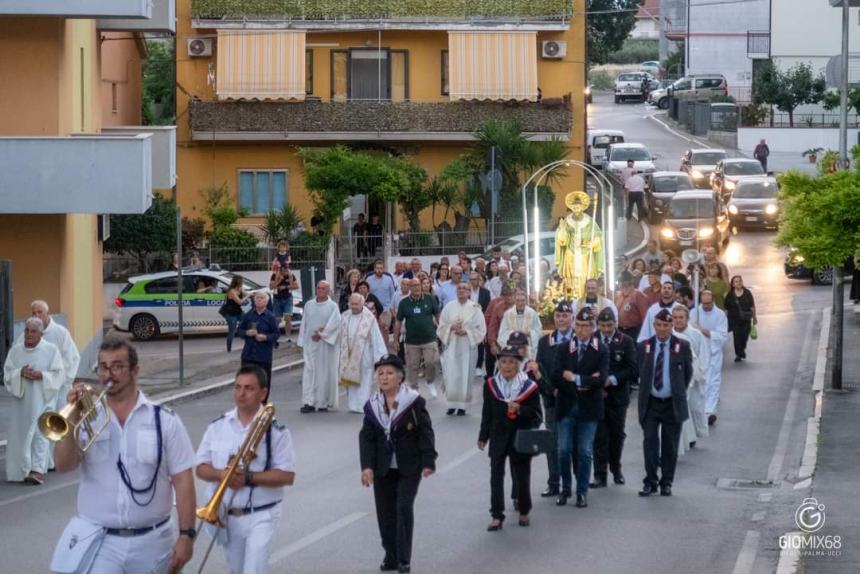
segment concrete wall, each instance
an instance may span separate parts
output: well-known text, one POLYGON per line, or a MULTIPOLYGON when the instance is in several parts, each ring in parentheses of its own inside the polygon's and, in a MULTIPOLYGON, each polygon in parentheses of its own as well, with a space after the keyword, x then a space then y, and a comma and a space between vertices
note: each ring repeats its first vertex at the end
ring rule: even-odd
MULTIPOLYGON (((747 150, 753 150, 761 138, 766 139, 771 152, 790 152, 799 154, 808 149, 820 148, 837 150, 839 145, 839 130, 835 128, 738 128, 738 149, 747 150)), ((848 130, 848 142, 849 148, 858 142, 858 129, 853 128, 848 130)))
POLYGON ((659 32, 657 22, 656 22, 650 18, 638 18, 634 27, 630 35, 630 38, 635 39, 657 39, 659 36, 659 32))
POLYGON ((140 40, 130 33, 120 32, 104 32, 100 48, 101 62, 101 88, 102 126, 134 126, 141 125, 142 78, 144 57, 140 40))

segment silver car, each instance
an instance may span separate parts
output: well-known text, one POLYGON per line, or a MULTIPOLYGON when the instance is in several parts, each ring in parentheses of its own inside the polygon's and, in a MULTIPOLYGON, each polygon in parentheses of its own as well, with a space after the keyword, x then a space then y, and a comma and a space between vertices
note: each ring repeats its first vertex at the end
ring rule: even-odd
POLYGON ((748 177, 740 179, 728 203, 728 209, 729 217, 733 225, 739 227, 778 228, 779 206, 777 196, 779 185, 776 179, 771 176, 760 176, 756 177, 748 177))

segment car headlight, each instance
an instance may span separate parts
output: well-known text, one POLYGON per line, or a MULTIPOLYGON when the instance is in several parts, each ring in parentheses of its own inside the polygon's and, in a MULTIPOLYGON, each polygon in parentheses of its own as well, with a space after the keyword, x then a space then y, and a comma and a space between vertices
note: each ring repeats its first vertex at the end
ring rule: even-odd
POLYGON ((694 170, 691 174, 693 178, 698 180, 704 178, 704 174, 698 170, 694 170))
POLYGON ((799 264, 805 262, 805 258, 801 255, 797 254, 792 257, 794 263, 795 263, 799 264))
POLYGON ((731 204, 728 208, 729 213, 733 215, 737 215, 738 213, 738 209, 735 204, 731 204))
POLYGON ((662 228, 660 233, 662 237, 668 239, 672 239, 675 237, 675 233, 673 229, 667 227, 663 227, 665 228, 662 228))
POLYGON ((585 89, 585 95, 589 95, 591 92, 591 87, 589 86, 588 85, 585 89))
POLYGON ((728 190, 734 190, 736 186, 735 182, 728 180, 726 181, 725 182, 725 188, 728 190))
POLYGON ((778 211, 778 206, 775 204, 768 204, 765 209, 765 213, 771 215, 776 214, 778 211))
POLYGON ((707 226, 699 229, 698 234, 699 238, 703 238, 702 239, 710 237, 714 234, 715 231, 713 227, 707 226))

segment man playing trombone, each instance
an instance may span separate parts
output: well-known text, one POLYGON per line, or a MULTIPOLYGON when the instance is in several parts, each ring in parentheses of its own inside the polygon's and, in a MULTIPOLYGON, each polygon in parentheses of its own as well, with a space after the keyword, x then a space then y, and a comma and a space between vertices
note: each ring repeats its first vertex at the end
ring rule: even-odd
MULTIPOLYGON (((79 383, 74 385, 67 398, 69 402, 81 405, 92 404, 91 418, 81 414, 87 407, 76 409, 69 414, 63 429, 47 435, 57 442, 54 455, 56 471, 67 472, 80 467, 77 515, 68 525, 55 551, 51 569, 55 571, 101 574, 178 573, 193 555, 195 496, 193 476, 194 452, 186 430, 178 416, 168 409, 154 404, 139 390, 136 382, 139 372, 138 357, 135 348, 123 339, 104 340, 99 350, 97 373, 107 392, 93 400, 94 391, 79 383), (175 497, 178 519, 178 536, 170 518, 175 497)), ((54 419, 45 426, 54 431, 60 415, 50 412, 54 419)))
POLYGON ((236 407, 209 424, 197 452, 197 477, 210 483, 207 495, 208 505, 198 511, 198 516, 209 522, 220 522, 221 527, 216 534, 218 542, 223 545, 231 574, 259 574, 267 571, 271 541, 281 516, 280 502, 283 496, 283 487, 292 485, 295 477, 295 456, 290 432, 272 418, 264 418, 265 410, 261 405, 268 392, 269 384, 264 371, 257 365, 246 365, 237 372, 233 391, 236 407), (253 458, 247 467, 242 462, 231 475, 231 460, 233 456, 253 458), (254 433, 262 437, 257 445, 248 445, 247 436, 254 433), (216 492, 223 491, 221 483, 229 487, 219 502, 216 492), (246 449, 257 449, 255 457, 246 449))

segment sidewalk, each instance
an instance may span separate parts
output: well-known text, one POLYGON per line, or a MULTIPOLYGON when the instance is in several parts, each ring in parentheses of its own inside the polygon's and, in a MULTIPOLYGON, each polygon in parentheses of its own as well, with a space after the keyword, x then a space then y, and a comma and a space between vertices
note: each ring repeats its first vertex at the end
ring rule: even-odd
MULTIPOLYGON (((860 374, 860 355, 856 351, 860 346, 860 321, 856 317, 850 302, 845 305, 843 375, 843 391, 826 391, 823 404, 817 466, 812 486, 812 493, 819 503, 825 505, 825 527, 815 534, 841 536, 842 544, 839 556, 807 556, 803 558, 802 572, 806 574, 841 574, 847 572, 860 572, 860 547, 857 535, 860 530, 860 498, 857 494, 858 474, 860 467, 860 374)), ((829 377, 824 386, 829 387, 829 377)))

